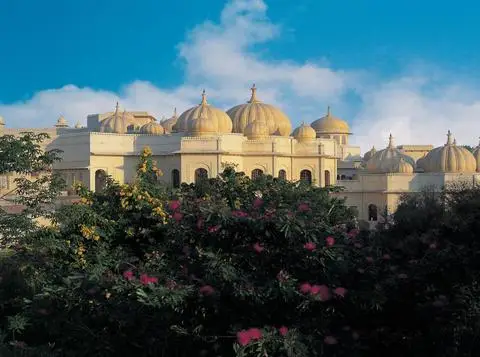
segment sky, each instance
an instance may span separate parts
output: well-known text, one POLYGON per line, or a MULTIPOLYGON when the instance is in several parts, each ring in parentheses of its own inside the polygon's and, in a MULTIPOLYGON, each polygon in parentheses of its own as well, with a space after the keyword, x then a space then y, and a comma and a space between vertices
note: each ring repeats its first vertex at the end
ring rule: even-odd
POLYGON ((87 114, 112 111, 117 100, 125 110, 149 111, 159 118, 172 116, 174 106, 181 112, 199 103, 202 90, 206 90, 210 104, 226 110, 248 100, 251 86, 255 82, 260 100, 279 107, 288 115, 294 127, 304 122, 311 122, 325 114, 327 106, 331 106, 333 114, 347 121, 354 134, 351 141, 366 151, 373 145, 384 148, 391 132, 397 144, 432 144, 436 146, 445 144, 447 130, 451 130, 458 143, 476 146, 480 135, 480 23, 478 19, 480 3, 467 0, 456 2, 421 0, 386 1, 372 0, 296 0, 210 0, 201 2, 192 0, 101 0, 0 0, 0 113, 9 127, 51 127, 61 114, 73 125, 78 121, 85 124, 87 114))

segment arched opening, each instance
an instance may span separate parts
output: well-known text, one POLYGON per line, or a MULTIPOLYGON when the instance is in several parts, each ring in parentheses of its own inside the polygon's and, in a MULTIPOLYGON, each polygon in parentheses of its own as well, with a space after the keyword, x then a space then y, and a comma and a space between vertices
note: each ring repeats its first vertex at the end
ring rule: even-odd
POLYGON ((207 180, 208 180, 208 172, 206 169, 202 168, 199 168, 195 170, 195 184, 198 184, 207 180))
POLYGON ((371 204, 368 207, 368 220, 371 221, 377 221, 378 217, 377 205, 371 204))
POLYGON ((285 170, 281 169, 280 171, 279 169, 278 178, 284 180, 286 180, 287 179, 287 175, 285 170))
POLYGON ((258 178, 263 175, 263 171, 260 169, 254 169, 253 171, 252 169, 251 175, 251 179, 254 180, 258 178))
POLYGON ((100 193, 98 192, 102 192, 105 189, 106 185, 107 174, 104 170, 100 169, 95 172, 95 192, 100 193))
POLYGON ((300 178, 301 182, 308 183, 306 184, 311 184, 312 182, 312 174, 310 170, 305 170, 307 169, 300 171, 300 178))
POLYGON ((180 186, 180 174, 179 170, 175 169, 171 171, 172 179, 172 184, 174 188, 179 188, 180 186))
POLYGON ((329 186, 331 185, 330 178, 330 173, 327 169, 324 174, 324 176, 325 186, 329 186))
POLYGON ((340 179, 343 180, 347 179, 346 178, 346 176, 345 175, 341 175, 340 179))

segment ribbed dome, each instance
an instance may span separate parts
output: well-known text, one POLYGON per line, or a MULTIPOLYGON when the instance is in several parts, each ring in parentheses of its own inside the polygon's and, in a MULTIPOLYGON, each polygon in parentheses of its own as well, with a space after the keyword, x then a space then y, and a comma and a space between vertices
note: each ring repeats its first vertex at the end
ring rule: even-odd
POLYGON ((350 134, 350 130, 349 126, 347 122, 339 118, 333 116, 330 111, 330 107, 328 107, 327 114, 323 117, 315 121, 311 124, 312 128, 316 131, 317 134, 350 134))
POLYGON ((199 117, 195 119, 189 121, 189 129, 188 131, 190 135, 195 136, 211 136, 216 134, 217 132, 214 119, 207 117, 203 109, 199 113, 199 117))
POLYGON ((56 125, 55 123, 55 127, 59 128, 63 128, 68 127, 68 123, 64 117, 62 116, 61 115, 58 119, 56 125))
POLYGON ((390 172, 399 173, 413 173, 415 168, 402 157, 396 161, 397 162, 392 165, 392 171, 390 172))
POLYGON ((266 138, 270 135, 270 130, 264 118, 260 118, 260 119, 248 124, 244 131, 244 135, 246 135, 249 140, 256 140, 266 138))
POLYGON ((374 146, 372 146, 372 148, 367 152, 365 154, 363 158, 363 161, 366 162, 372 158, 375 154, 377 152, 374 146))
POLYGON ((163 126, 155 121, 150 122, 144 125, 140 128, 140 133, 142 134, 157 135, 161 135, 165 134, 165 130, 163 126))
POLYGON ((100 132, 111 133, 127 133, 129 126, 133 125, 134 121, 133 116, 125 111, 121 115, 119 112, 119 104, 117 103, 115 111, 113 115, 103 120, 100 125, 100 132))
POLYGON ((289 118, 279 109, 271 105, 263 103, 256 98, 256 88, 254 84, 251 90, 252 92, 250 100, 245 104, 238 105, 228 110, 227 113, 233 122, 233 132, 238 133, 244 133, 248 125, 262 118, 265 122, 269 131, 269 135, 289 136, 292 129, 289 118))
POLYGON ((187 132, 189 129, 189 122, 196 119, 200 117, 200 112, 203 111, 203 115, 206 119, 210 119, 213 124, 215 129, 215 133, 232 133, 232 122, 230 118, 223 110, 216 108, 212 106, 207 103, 205 91, 203 91, 202 95, 202 99, 201 103, 197 106, 189 109, 180 115, 176 123, 172 129, 178 132, 187 132))
POLYGON ((314 129, 310 126, 304 123, 302 125, 294 130, 293 135, 299 142, 308 141, 312 141, 316 139, 316 133, 314 129))
POLYGON ((479 145, 474 149, 473 154, 474 157, 476 161, 476 171, 479 172, 480 172, 480 142, 479 145))
POLYGON ((177 123, 178 119, 176 108, 174 110, 173 116, 170 118, 161 122, 161 124, 165 129, 168 132, 173 132, 173 126, 177 123))
POLYGON ((477 168, 476 161, 474 155, 465 148, 457 146, 452 142, 452 135, 450 131, 447 132, 447 142, 444 146, 436 148, 430 151, 422 162, 422 166, 425 172, 447 172, 451 173, 462 172, 475 172, 477 168))
POLYGON ((415 162, 413 158, 404 154, 398 149, 394 147, 393 142, 393 138, 390 133, 389 139, 389 143, 386 149, 381 150, 375 153, 371 158, 366 164, 366 167, 368 171, 376 173, 394 173, 401 172, 398 170, 410 170, 405 168, 401 162, 403 161, 411 166, 413 171, 415 167, 415 162))

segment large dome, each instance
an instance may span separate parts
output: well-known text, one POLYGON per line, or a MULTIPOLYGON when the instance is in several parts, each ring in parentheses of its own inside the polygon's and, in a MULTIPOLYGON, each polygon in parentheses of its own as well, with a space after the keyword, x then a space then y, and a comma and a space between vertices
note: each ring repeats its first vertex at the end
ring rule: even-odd
POLYGON ((289 136, 291 132, 292 128, 289 118, 279 109, 271 105, 263 103, 256 98, 256 88, 254 84, 251 90, 252 92, 250 100, 245 104, 238 105, 228 110, 227 113, 233 122, 233 132, 238 133, 244 133, 248 125, 261 118, 265 121, 269 131, 269 135, 289 136))
POLYGON ((200 116, 200 111, 206 119, 212 120, 214 127, 216 133, 232 133, 232 122, 230 118, 223 110, 216 108, 212 106, 207 103, 205 91, 203 91, 202 96, 202 100, 200 104, 194 107, 187 110, 181 114, 177 121, 175 125, 173 125, 172 130, 179 132, 189 132, 189 122, 193 120, 197 120, 200 116))
POLYGON ((450 131, 447 132, 447 142, 444 146, 435 148, 428 153, 422 163, 422 168, 427 172, 447 172, 451 173, 462 172, 475 172, 477 168, 476 161, 474 155, 465 148, 458 146, 452 142, 452 135, 450 131))
POLYGON ((366 164, 367 170, 374 173, 407 173, 412 172, 415 168, 415 163, 414 159, 409 156, 404 154, 398 149, 394 147, 393 142, 393 138, 390 133, 389 139, 389 143, 386 149, 381 150, 375 153, 371 158, 366 164), (411 165, 411 170, 406 166, 411 165))
POLYGON ((347 122, 339 118, 333 116, 330 111, 330 107, 327 108, 327 114, 323 117, 316 120, 311 124, 312 128, 316 131, 317 134, 351 134, 349 126, 347 122))
POLYGON ((206 117, 205 108, 202 108, 199 113, 198 117, 189 121, 188 123, 189 127, 188 131, 190 135, 195 136, 207 136, 216 135, 217 131, 214 119, 206 117))
POLYGON ((120 115, 118 102, 116 105, 115 112, 110 116, 102 120, 100 126, 100 132, 111 133, 127 133, 130 126, 134 125, 134 117, 130 114, 125 111, 120 115))

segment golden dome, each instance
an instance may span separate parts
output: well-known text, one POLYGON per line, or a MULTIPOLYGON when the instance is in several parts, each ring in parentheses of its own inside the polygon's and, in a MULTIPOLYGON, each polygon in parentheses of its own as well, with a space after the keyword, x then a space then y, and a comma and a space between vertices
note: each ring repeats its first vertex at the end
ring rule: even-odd
POLYGON ((188 121, 189 125, 189 129, 188 132, 193 136, 211 136, 216 134, 217 130, 214 119, 207 117, 203 107, 199 114, 198 118, 194 119, 188 121))
POLYGON ((476 161, 474 155, 465 148, 457 146, 452 142, 452 135, 450 131, 447 132, 447 142, 444 146, 435 148, 428 153, 422 163, 422 168, 427 172, 448 172, 452 173, 459 172, 475 172, 477 168, 476 161))
POLYGON ((157 135, 161 135, 165 134, 165 130, 163 126, 155 121, 152 121, 152 122, 145 124, 141 127, 139 132, 142 134, 157 135))
POLYGON ((330 111, 330 107, 328 107, 326 116, 316 120, 311 124, 312 128, 316 131, 317 134, 351 134, 349 126, 347 122, 339 118, 333 116, 330 111))
POLYGON ((475 149, 474 148, 473 155, 476 161, 476 171, 479 172, 480 172, 480 141, 479 144, 475 149))
POLYGON ((55 127, 59 128, 63 128, 68 127, 68 123, 64 117, 65 116, 60 116, 58 119, 56 125, 55 123, 55 127))
POLYGON ((257 120, 263 118, 269 130, 269 135, 289 136, 292 129, 289 118, 279 109, 271 105, 263 103, 256 98, 256 88, 254 84, 251 90, 252 92, 250 100, 245 104, 238 105, 228 110, 227 113, 233 122, 233 132, 238 133, 245 133, 247 126, 257 120))
POLYGON ((363 161, 366 162, 372 158, 375 154, 377 152, 374 146, 372 146, 372 148, 367 152, 365 154, 363 158, 363 161))
POLYGON ((393 142, 393 138, 390 133, 389 139, 389 143, 386 149, 381 150, 377 152, 367 161, 366 166, 367 170, 371 172, 378 173, 399 173, 410 172, 410 169, 405 166, 407 165, 411 165, 411 171, 412 173, 415 167, 415 162, 413 158, 404 154, 398 149, 394 147, 393 142))
POLYGON ((316 133, 314 129, 310 126, 304 123, 302 123, 302 125, 294 130, 293 134, 292 134, 299 142, 306 141, 312 141, 316 139, 316 133))
POLYGON ((256 140, 266 138, 270 135, 270 129, 267 124, 267 123, 264 118, 259 118, 259 119, 252 122, 247 125, 244 131, 244 135, 246 135, 249 140, 256 140))
POLYGON ((111 116, 106 118, 101 122, 100 127, 100 132, 111 133, 127 133, 130 126, 134 124, 134 120, 133 116, 125 111, 120 116, 119 110, 119 106, 118 102, 117 102, 114 114, 111 116))
POLYGON ((202 94, 202 99, 201 103, 197 106, 189 109, 182 113, 176 122, 172 129, 178 132, 185 132, 189 130, 189 122, 193 120, 197 120, 200 116, 200 112, 203 111, 203 115, 206 118, 211 120, 213 124, 215 129, 215 133, 232 133, 232 122, 229 116, 222 110, 214 107, 208 104, 206 98, 205 89, 202 94))
POLYGON ((172 117, 161 122, 161 124, 165 129, 165 130, 169 132, 173 132, 173 127, 177 122, 178 118, 176 108, 174 108, 174 112, 172 117))

